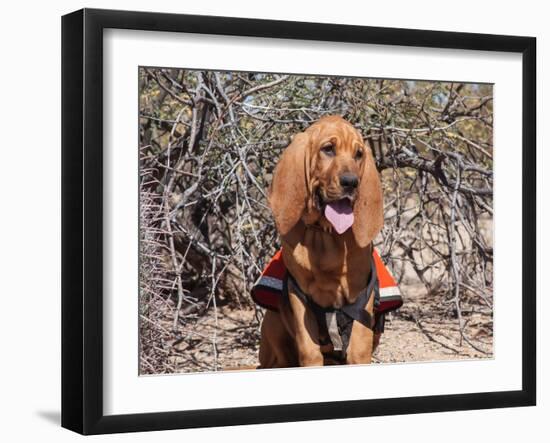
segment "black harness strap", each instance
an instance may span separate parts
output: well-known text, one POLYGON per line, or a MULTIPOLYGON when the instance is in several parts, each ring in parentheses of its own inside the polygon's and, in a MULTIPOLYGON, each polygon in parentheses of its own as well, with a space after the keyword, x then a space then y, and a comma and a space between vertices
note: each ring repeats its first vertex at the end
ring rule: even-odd
MULTIPOLYGON (((375 265, 373 260, 371 260, 371 266, 370 275, 367 287, 362 290, 354 303, 345 305, 340 308, 328 307, 324 308, 315 303, 300 287, 293 276, 288 271, 283 281, 283 300, 288 303, 288 280, 292 282, 296 294, 301 301, 312 310, 316 317, 320 332, 330 338, 329 327, 327 324, 327 313, 335 313, 338 330, 341 340, 342 348, 340 351, 340 360, 344 360, 346 356, 346 351, 348 347, 354 320, 377 332, 383 332, 384 315, 375 315, 375 319, 365 309, 370 300, 371 294, 374 294, 374 306, 375 310, 378 308, 380 296, 379 289, 379 284, 375 265)), ((329 344, 329 341, 319 343, 322 345, 329 344)), ((335 348, 337 344, 330 340, 335 348)))

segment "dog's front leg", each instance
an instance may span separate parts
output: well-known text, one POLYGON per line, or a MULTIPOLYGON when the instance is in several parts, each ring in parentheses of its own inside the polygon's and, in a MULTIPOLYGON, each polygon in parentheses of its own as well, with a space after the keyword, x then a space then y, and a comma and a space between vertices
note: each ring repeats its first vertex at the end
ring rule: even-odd
MULTIPOLYGON (((375 335, 372 329, 357 321, 354 320, 347 352, 346 361, 347 364, 370 364, 372 360, 372 356, 375 343, 375 335)), ((367 312, 373 317, 374 315, 374 296, 371 295, 369 302, 366 307, 367 312)))
POLYGON ((298 355, 298 359, 300 366, 323 366, 323 356, 320 349, 319 338, 319 332, 317 322, 315 316, 311 310, 307 308, 302 300, 289 288, 289 301, 292 314, 296 347, 298 355))
POLYGON ((374 335, 373 331, 364 325, 356 321, 354 321, 346 358, 346 364, 370 364, 372 360, 373 347, 374 343, 374 335))

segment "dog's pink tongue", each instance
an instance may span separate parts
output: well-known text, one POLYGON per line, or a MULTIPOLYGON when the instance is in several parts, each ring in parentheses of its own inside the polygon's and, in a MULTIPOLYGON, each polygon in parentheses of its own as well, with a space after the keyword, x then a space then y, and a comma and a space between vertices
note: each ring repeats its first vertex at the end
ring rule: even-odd
POLYGON ((328 203, 325 208, 324 214, 328 221, 332 224, 334 228, 340 235, 352 226, 354 220, 354 216, 352 208, 348 199, 343 199, 334 202, 328 203))

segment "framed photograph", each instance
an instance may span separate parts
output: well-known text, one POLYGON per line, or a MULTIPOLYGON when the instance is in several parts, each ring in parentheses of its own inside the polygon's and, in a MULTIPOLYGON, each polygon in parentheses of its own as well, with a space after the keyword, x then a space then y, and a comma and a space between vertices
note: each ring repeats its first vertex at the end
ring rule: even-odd
POLYGON ((83 434, 92 434, 536 405, 535 271, 536 249, 535 107, 535 38, 217 17, 84 9, 62 17, 62 426, 83 434))

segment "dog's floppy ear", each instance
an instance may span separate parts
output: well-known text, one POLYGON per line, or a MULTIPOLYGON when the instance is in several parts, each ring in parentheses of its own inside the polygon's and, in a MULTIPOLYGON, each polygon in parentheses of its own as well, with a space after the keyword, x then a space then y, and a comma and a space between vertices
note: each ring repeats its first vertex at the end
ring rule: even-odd
POLYGON ((310 142, 310 138, 308 134, 304 133, 299 133, 293 139, 291 143, 284 151, 275 169, 271 185, 269 191, 269 201, 274 217, 277 228, 281 236, 286 236, 294 226, 298 223, 305 209, 308 196, 309 164, 308 166, 310 142))
POLYGON ((353 233, 357 244, 362 248, 368 246, 381 229, 383 225, 383 198, 380 179, 371 151, 368 145, 365 148, 365 160, 358 190, 358 197, 354 205, 354 223, 352 227, 353 233))

